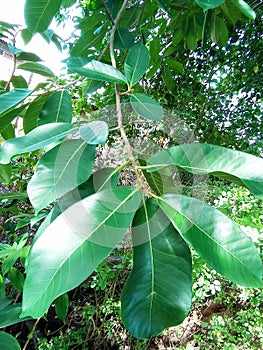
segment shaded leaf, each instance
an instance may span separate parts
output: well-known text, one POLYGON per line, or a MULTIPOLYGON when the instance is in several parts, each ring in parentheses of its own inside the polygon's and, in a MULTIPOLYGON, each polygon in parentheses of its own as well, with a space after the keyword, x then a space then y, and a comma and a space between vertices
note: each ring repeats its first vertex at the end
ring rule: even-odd
POLYGON ((16 338, 9 334, 5 332, 0 332, 0 346, 1 350, 21 350, 21 348, 16 338))
POLYGON ((41 317, 46 311, 53 300, 67 291, 74 288, 89 276, 103 259, 110 253, 126 232, 141 201, 141 191, 130 187, 112 187, 111 190, 101 191, 79 201, 68 208, 52 222, 33 244, 28 257, 26 270, 27 274, 24 287, 23 300, 23 316, 41 317))
POLYGON ((183 73, 184 67, 181 63, 175 60, 171 59, 167 59, 166 61, 165 59, 165 64, 166 62, 175 73, 183 73))
POLYGON ((65 293, 60 296, 54 301, 55 304, 55 308, 56 314, 61 321, 65 322, 66 317, 67 315, 69 302, 68 298, 68 294, 66 293, 65 293))
POLYGON ((125 75, 131 87, 135 85, 142 77, 145 72, 146 72, 149 62, 149 53, 147 49, 144 45, 140 44, 132 47, 129 51, 124 64, 124 69, 125 75))
POLYGON ((114 38, 114 47, 117 48, 123 49, 127 49, 131 48, 134 44, 134 36, 128 29, 124 28, 118 27, 114 38))
POLYGON ((194 144, 186 144, 169 148, 155 154, 148 160, 148 164, 155 165, 147 171, 154 171, 169 165, 175 165, 193 174, 208 174, 229 180, 233 182, 246 187, 258 197, 263 199, 263 159, 243 152, 235 151, 223 147, 207 144, 192 143, 194 144))
POLYGON ((0 164, 0 181, 7 184, 7 182, 8 184, 11 176, 11 164, 0 164))
POLYGON ((81 126, 79 131, 80 133, 81 138, 89 144, 91 145, 104 144, 106 141, 108 137, 108 132, 109 132, 107 123, 103 121, 93 121, 84 126, 81 126))
POLYGON ((44 147, 54 142, 63 138, 77 130, 78 129, 71 124, 67 123, 51 123, 40 126, 36 128, 26 135, 13 139, 5 141, 0 148, 0 163, 5 164, 9 163, 12 157, 16 155, 33 151, 44 147))
POLYGON ((23 63, 17 66, 17 69, 20 69, 34 73, 44 76, 50 77, 54 77, 54 73, 47 67, 43 65, 36 62, 25 62, 27 63, 23 63))
MULTIPOLYGON (((19 303, 15 304, 9 305, 2 310, 1 309, 0 316, 0 328, 6 327, 23 321, 31 319, 31 317, 21 318, 20 319, 20 315, 22 311, 21 303, 19 303)), ((1 349, 2 350, 2 347, 0 347, 1 349)))
POLYGON ((147 119, 154 120, 162 120, 163 116, 163 112, 162 108, 159 104, 158 102, 147 96, 143 94, 136 93, 136 94, 131 95, 130 100, 130 102, 134 111, 143 117, 147 119))
POLYGON ((71 97, 66 90, 61 90, 55 92, 49 96, 47 100, 44 104, 40 112, 38 120, 38 125, 41 125, 49 123, 58 122, 62 122, 71 123, 72 119, 72 104, 71 97))
POLYGON ((215 208, 196 199, 180 195, 167 194, 162 196, 159 200, 160 206, 173 223, 175 227, 180 233, 187 243, 191 245, 201 257, 205 259, 211 267, 224 276, 234 282, 247 287, 262 287, 262 265, 260 257, 254 244, 238 226, 231 220, 215 208))
POLYGON ((134 219, 132 228, 133 246, 133 268, 122 292, 122 320, 132 335, 138 338, 145 338, 158 335, 164 328, 181 323, 187 315, 191 305, 192 293, 191 289, 192 285, 191 280, 192 269, 191 256, 189 248, 162 211, 156 202, 150 199, 137 212, 134 219))
POLYGON ((93 166, 95 154, 95 147, 87 145, 87 143, 82 140, 67 140, 53 148, 42 156, 37 165, 35 173, 29 182, 27 190, 28 192, 29 198, 37 213, 56 199, 61 197, 70 190, 74 188, 85 181, 90 177, 93 166))

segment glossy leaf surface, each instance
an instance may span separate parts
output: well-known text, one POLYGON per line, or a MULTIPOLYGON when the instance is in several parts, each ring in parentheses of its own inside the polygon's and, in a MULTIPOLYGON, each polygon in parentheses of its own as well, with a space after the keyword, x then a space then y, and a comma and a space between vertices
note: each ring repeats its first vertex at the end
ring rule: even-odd
POLYGON ((144 206, 139 209, 134 219, 132 228, 133 246, 133 269, 126 283, 122 293, 122 319, 125 325, 133 336, 140 338, 145 338, 158 335, 164 328, 181 323, 188 313, 191 305, 192 293, 191 289, 192 285, 191 279, 192 269, 191 256, 189 248, 158 205, 156 201, 148 199, 144 206))
POLYGON ((130 102, 134 111, 144 118, 152 120, 158 120, 158 121, 162 120, 163 116, 163 112, 162 108, 157 101, 154 100, 146 95, 138 93, 134 94, 130 97, 130 102))
POLYGON ((9 334, 5 332, 0 332, 0 346, 1 350, 21 350, 21 348, 16 338, 9 334))
POLYGON ((28 28, 32 33, 38 32, 42 32, 46 30, 57 12, 61 4, 62 0, 26 0, 25 7, 25 21, 28 28))
POLYGON ((130 187, 111 187, 113 188, 95 194, 81 200, 71 206, 55 219, 38 238, 33 245, 28 257, 26 270, 27 274, 24 287, 23 304, 23 311, 22 316, 41 317, 54 299, 69 290, 77 286, 90 275, 101 261, 110 253, 126 232, 141 201, 141 191, 130 187))
POLYGON ((215 8, 223 4, 225 0, 195 0, 195 1, 198 5, 204 9, 204 11, 208 11, 207 10, 215 8))
POLYGON ((90 60, 85 58, 77 57, 71 57, 66 61, 69 69, 74 72, 86 77, 96 80, 109 82, 124 83, 128 83, 124 75, 116 69, 109 65, 95 60, 90 60))
POLYGON ((35 173, 29 182, 27 190, 28 192, 29 198, 37 213, 38 212, 56 199, 61 197, 70 190, 87 180, 90 176, 93 166, 95 154, 95 147, 87 145, 87 143, 82 140, 73 139, 66 141, 59 145, 53 148, 42 156, 37 165, 35 173))
POLYGON ((106 141, 108 137, 108 132, 109 132, 107 123, 103 121, 93 121, 84 126, 80 126, 80 134, 81 138, 89 144, 91 145, 104 144, 106 141))
POLYGON ((236 283, 248 287, 258 287, 262 286, 262 265, 260 257, 255 246, 251 240, 235 223, 219 211, 211 206, 196 199, 180 195, 172 195, 167 194, 162 196, 159 200, 160 206, 173 223, 176 228, 188 244, 192 246, 200 256, 204 258, 208 263, 212 267, 221 274, 236 283))
POLYGON ((207 144, 192 143, 194 144, 186 144, 169 148, 153 155, 148 162, 149 165, 157 165, 147 171, 153 171, 169 165, 175 165, 193 174, 209 174, 232 181, 233 182, 245 186, 259 198, 263 198, 263 159, 243 152, 235 151, 223 147, 207 144))
POLYGON ((124 69, 125 75, 128 80, 130 86, 134 85, 141 79, 143 75, 146 71, 149 63, 149 53, 147 49, 144 45, 140 44, 136 45, 130 49, 124 63, 124 69))
POLYGON ((32 151, 42 148, 52 143, 65 137, 78 129, 71 124, 67 123, 51 123, 49 124, 43 125, 36 128, 26 135, 13 139, 5 141, 0 148, 0 163, 5 164, 9 163, 12 157, 18 154, 26 153, 32 151))
POLYGON ((71 97, 66 90, 61 90, 53 93, 48 99, 43 106, 40 113, 38 120, 38 125, 41 125, 49 123, 58 122, 63 122, 70 123, 72 120, 72 104, 71 97))
POLYGON ((27 89, 15 89, 11 91, 0 95, 0 120, 1 122, 2 115, 10 109, 15 106, 21 102, 27 97, 31 94, 32 91, 27 89))
POLYGON ((20 69, 34 73, 44 76, 49 77, 54 77, 54 73, 47 67, 43 65, 36 62, 25 62, 27 63, 23 63, 17 66, 17 69, 20 69))

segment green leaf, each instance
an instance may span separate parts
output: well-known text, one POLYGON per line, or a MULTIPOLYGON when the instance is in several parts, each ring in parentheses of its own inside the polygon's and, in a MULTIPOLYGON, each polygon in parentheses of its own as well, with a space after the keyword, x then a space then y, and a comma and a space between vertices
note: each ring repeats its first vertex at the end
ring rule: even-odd
POLYGON ((6 140, 16 137, 15 136, 15 132, 14 127, 11 123, 1 131, 1 135, 5 141, 6 140))
POLYGON ((47 67, 43 65, 36 62, 25 62, 27 63, 23 63, 17 66, 17 69, 20 69, 34 73, 44 76, 50 77, 54 77, 55 76, 53 72, 47 67))
POLYGON ((8 184, 11 176, 11 164, 0 164, 0 181, 4 183, 8 184))
POLYGON ((28 192, 29 198, 37 213, 56 199, 61 197, 70 190, 74 188, 85 181, 90 177, 93 166, 95 155, 95 150, 94 146, 90 146, 82 140, 75 139, 66 141, 53 148, 42 156, 37 165, 35 173, 29 182, 27 190, 28 192))
MULTIPOLYGON (((9 305, 2 310, 1 309, 0 316, 0 328, 6 327, 23 321, 31 319, 31 317, 21 318, 20 319, 20 315, 22 311, 21 303, 19 303, 15 304, 9 305)), ((0 347, 1 349, 2 350, 2 347, 0 347)))
POLYGON ((56 314, 61 321, 65 322, 66 317, 67 315, 69 302, 68 298, 68 294, 66 293, 65 293, 60 296, 54 301, 55 304, 55 308, 56 314))
POLYGON ((31 40, 33 36, 32 32, 31 32, 27 29, 22 29, 21 32, 21 36, 23 40, 25 45, 27 45, 31 40))
POLYGON ((111 82, 122 83, 128 83, 124 75, 116 69, 109 65, 100 62, 95 60, 90 60, 85 58, 77 57, 70 57, 66 62, 70 70, 77 73, 81 75, 95 80, 111 82))
POLYGON ((180 233, 187 243, 191 245, 201 257, 205 259, 212 268, 232 281, 246 287, 262 287, 262 265, 260 257, 255 246, 251 240, 235 223, 215 208, 196 199, 179 195, 168 194, 159 199, 160 206, 173 223, 175 227, 180 233))
POLYGON ((21 348, 16 338, 9 334, 5 332, 0 332, 0 346, 1 350, 21 350, 21 348))
POLYGON ((84 126, 81 126, 79 131, 80 133, 81 138, 89 144, 91 145, 104 144, 105 144, 106 141, 108 137, 108 132, 109 132, 107 123, 103 121, 93 121, 84 126))
POLYGON ((25 133, 27 133, 31 131, 38 126, 37 121, 39 117, 41 111, 45 103, 48 100, 49 96, 53 93, 49 92, 42 95, 37 96, 30 104, 24 116, 23 121, 23 128, 25 133))
POLYGON ((207 144, 192 143, 194 144, 186 144, 169 148, 155 154, 149 159, 148 164, 153 165, 152 169, 148 169, 148 171, 155 171, 169 165, 175 165, 193 174, 208 174, 232 181, 233 182, 246 187, 253 193, 260 198, 263 198, 263 159, 243 152, 235 151, 223 147, 207 144))
POLYGON ((17 60, 22 61, 27 61, 38 62, 43 61, 39 56, 34 53, 28 52, 21 52, 16 55, 17 60))
POLYGON ((6 308, 6 307, 12 303, 13 299, 10 297, 2 296, 4 297, 0 297, 0 311, 1 311, 6 308))
POLYGON ((27 89, 15 89, 11 91, 0 95, 0 123, 5 112, 9 111, 12 107, 14 107, 21 102, 32 93, 32 91, 27 89))
POLYGON ((21 76, 13 76, 11 80, 12 84, 14 88, 28 88, 28 86, 27 82, 24 77, 20 75, 21 76))
POLYGON ((159 104, 159 103, 144 94, 137 93, 130 96, 130 102, 134 111, 143 117, 147 119, 154 120, 162 120, 163 116, 163 112, 162 108, 159 104))
POLYGON ((100 32, 95 34, 93 29, 87 32, 86 32, 75 42, 73 47, 70 52, 71 56, 82 57, 80 56, 86 57, 88 52, 89 48, 95 47, 99 42, 100 44, 102 40, 105 35, 105 32, 103 31, 100 32))
POLYGON ((236 0, 236 4, 242 13, 247 17, 252 20, 255 20, 256 16, 256 14, 255 12, 245 1, 241 0, 236 0))
POLYGON ((165 59, 165 63, 167 63, 174 72, 178 74, 179 72, 179 74, 183 73, 184 67, 181 63, 175 60, 171 59, 167 59, 166 61, 165 59))
POLYGON ((40 126, 36 128, 26 135, 21 137, 5 141, 0 148, 0 163, 5 164, 9 163, 12 157, 19 154, 30 152, 35 150, 40 149, 50 144, 67 136, 78 129, 71 124, 67 123, 51 123, 40 126))
POLYGON ((212 18, 211 33, 211 37, 212 41, 220 45, 226 45, 228 40, 228 30, 226 25, 222 18, 218 17, 219 16, 215 16, 212 18))
POLYGON ((204 11, 208 11, 207 10, 215 8, 223 4, 225 0, 195 0, 195 1, 198 5, 204 9, 204 11))
POLYGON ((116 48, 123 49, 127 49, 131 48, 134 44, 134 36, 128 29, 124 28, 118 27, 114 38, 114 47, 116 48))
POLYGON ((144 45, 140 44, 132 47, 129 51, 127 56, 125 60, 124 67, 125 75, 131 87, 135 85, 142 77, 145 72, 146 72, 149 62, 149 53, 147 49, 144 45))
POLYGON ((150 43, 150 51, 151 61, 154 62, 159 62, 160 58, 160 54, 159 56, 161 50, 160 43, 160 38, 157 36, 153 38, 153 39, 150 43))
POLYGON ((2 132, 13 120, 15 118, 21 115, 24 110, 27 106, 29 104, 25 104, 17 108, 9 110, 9 111, 4 113, 0 119, 0 132, 2 132))
POLYGON ((25 21, 28 28, 32 33, 38 32, 42 32, 47 29, 56 13, 57 13, 61 4, 62 0, 26 0, 25 7, 25 21))
POLYGON ((150 199, 138 211, 135 216, 132 229, 133 247, 133 268, 122 292, 122 320, 132 335, 138 338, 146 338, 157 335, 165 328, 175 325, 180 324, 188 314, 191 305, 192 293, 192 284, 191 280, 192 270, 191 256, 189 248, 162 211, 156 201, 150 199))
POLYGON ((55 92, 49 96, 42 108, 38 120, 38 125, 42 125, 47 123, 60 122, 71 123, 72 119, 72 104, 71 97, 66 90, 61 90, 55 92))
POLYGON ((23 300, 23 316, 41 317, 54 299, 67 291, 76 287, 91 274, 98 265, 113 249, 127 231, 129 227, 141 201, 141 191, 130 187, 113 187, 104 191, 99 192, 79 201, 68 208, 52 222, 33 244, 28 257, 26 270, 27 274, 24 287, 23 300))
POLYGON ((12 266, 8 273, 8 278, 10 281, 12 285, 15 289, 19 291, 23 291, 24 280, 24 276, 17 268, 13 267, 12 266))
POLYGON ((6 193, 0 194, 0 200, 3 199, 10 199, 8 200, 17 199, 21 199, 28 198, 28 196, 27 192, 10 192, 6 193))

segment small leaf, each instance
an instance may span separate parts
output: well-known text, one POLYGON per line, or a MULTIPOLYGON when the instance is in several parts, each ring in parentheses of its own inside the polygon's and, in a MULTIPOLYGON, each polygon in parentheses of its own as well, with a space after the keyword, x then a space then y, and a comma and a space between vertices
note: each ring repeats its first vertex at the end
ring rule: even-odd
POLYGON ((243 152, 235 151, 223 147, 207 144, 193 143, 172 147, 154 154, 148 161, 148 165, 155 165, 147 171, 155 171, 169 165, 176 165, 184 170, 194 174, 208 174, 232 181, 233 182, 246 187, 258 197, 263 199, 263 159, 243 152))
POLYGON ((129 187, 114 187, 94 194, 77 202, 64 211, 45 229, 33 244, 27 260, 26 277, 23 295, 23 316, 41 317, 47 310, 53 300, 67 291, 76 287, 90 275, 99 264, 113 249, 126 233, 141 202, 141 190, 129 187))
POLYGON ((79 57, 70 57, 66 62, 70 70, 79 74, 86 77, 96 80, 109 82, 124 83, 128 83, 124 75, 116 69, 109 65, 95 60, 91 60, 79 57))
POLYGON ((9 334, 5 332, 0 332, 0 346, 1 350, 21 350, 21 348, 16 338, 9 334))
POLYGON ((81 126, 79 131, 80 133, 81 138, 89 144, 91 145, 104 144, 105 144, 106 141, 108 137, 108 132, 109 132, 107 123, 103 121, 93 121, 84 126, 81 126))
POLYGON ((236 3, 241 12, 247 17, 252 20, 255 20, 256 16, 256 14, 254 10, 243 0, 236 0, 236 3))
POLYGON ((8 273, 8 278, 10 281, 12 285, 15 289, 19 291, 23 291, 24 280, 24 276, 17 268, 13 267, 12 266, 8 273))
POLYGON ((11 80, 12 84, 14 88, 28 88, 28 86, 27 82, 24 77, 20 75, 21 76, 13 76, 11 80))
POLYGON ((27 89, 15 89, 11 91, 0 95, 0 121, 5 112, 10 111, 8 110, 15 106, 21 102, 32 93, 32 91, 27 89))
POLYGON ((27 29, 22 29, 21 32, 21 36, 23 40, 25 45, 27 45, 31 40, 33 36, 32 32, 27 29))
POLYGON ((132 228, 133 248, 133 269, 124 287, 121 298, 122 306, 122 320, 132 335, 138 338, 145 338, 158 335, 164 328, 181 323, 187 315, 191 305, 192 293, 191 289, 192 285, 191 281, 192 269, 191 256, 189 248, 162 211, 156 202, 150 199, 137 212, 134 219, 132 228))
POLYGON ((9 163, 12 157, 19 154, 30 152, 35 150, 40 149, 54 142, 63 138, 77 130, 78 129, 71 124, 67 123, 51 123, 40 126, 36 128, 26 135, 13 139, 5 141, 0 148, 0 163, 5 164, 9 163))
POLYGON ((198 5, 204 9, 204 11, 208 11, 207 10, 215 8, 223 4, 225 0, 195 0, 195 1, 198 5))
POLYGON ((72 102, 71 97, 66 90, 61 90, 55 92, 49 96, 42 108, 38 120, 38 125, 42 125, 47 123, 60 122, 71 123, 72 119, 72 102))
POLYGON ((143 94, 135 93, 137 94, 133 94, 130 98, 130 102, 134 111, 143 117, 147 119, 154 120, 162 120, 163 116, 163 112, 162 107, 159 105, 160 104, 151 98, 143 94))
POLYGON ((69 302, 68 298, 68 294, 66 293, 65 293, 60 296, 54 301, 55 304, 55 308, 56 314, 61 321, 64 323, 67 315, 69 302))
POLYGON ((117 48, 123 49, 127 49, 131 48, 134 44, 134 36, 128 29, 124 28, 118 27, 114 38, 114 47, 117 48))
POLYGON ((25 62, 27 63, 23 63, 17 66, 18 69, 20 69, 34 73, 44 76, 50 77, 54 77, 54 73, 47 67, 41 64, 34 62, 25 62))
POLYGON ((168 216, 187 243, 191 245, 201 257, 205 259, 211 267, 224 276, 234 282, 246 287, 262 287, 262 262, 255 246, 251 240, 235 223, 215 208, 196 199, 180 195, 167 194, 162 196, 158 201, 165 214, 168 216))
POLYGON ((175 60, 171 59, 167 59, 166 61, 165 59, 165 64, 166 62, 175 73, 183 73, 184 67, 181 63, 175 60))
POLYGON ((32 33, 38 32, 42 32, 47 29, 56 13, 57 13, 62 2, 62 0, 41 0, 43 1, 35 0, 26 0, 25 7, 25 21, 28 28, 32 33))
POLYGON ((90 146, 82 140, 76 140, 69 140, 62 143, 53 148, 42 156, 37 165, 35 173, 29 182, 27 190, 28 192, 29 198, 37 213, 56 199, 61 197, 66 193, 85 181, 89 178, 92 170, 95 156, 95 150, 94 146, 90 146))
POLYGON ((147 49, 144 45, 140 44, 132 47, 129 51, 127 56, 125 60, 124 67, 125 75, 131 87, 135 85, 141 78, 146 71, 149 63, 149 53, 147 49))

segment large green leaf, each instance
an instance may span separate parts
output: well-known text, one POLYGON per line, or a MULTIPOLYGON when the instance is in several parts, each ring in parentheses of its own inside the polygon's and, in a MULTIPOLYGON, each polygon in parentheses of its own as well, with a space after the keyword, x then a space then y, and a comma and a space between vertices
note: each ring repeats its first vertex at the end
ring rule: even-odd
POLYGON ((5 332, 0 332, 0 346, 1 350, 21 350, 21 348, 16 338, 9 334, 5 332))
POLYGON ((162 196, 159 200, 160 206, 173 223, 175 227, 180 233, 187 243, 189 243, 197 252, 202 257, 207 261, 210 266, 232 281, 246 287, 262 287, 262 262, 255 246, 251 240, 235 223, 219 211, 211 206, 196 199, 180 195, 167 194, 162 196))
POLYGON ((157 202, 150 199, 138 211, 135 216, 132 229, 133 245, 133 268, 122 292, 122 320, 132 335, 138 338, 145 338, 158 335, 164 328, 181 323, 187 315, 191 305, 192 293, 191 289, 192 285, 191 281, 192 267, 190 250, 184 241, 160 208, 157 202))
POLYGON ((109 132, 107 123, 103 121, 93 121, 84 126, 80 126, 80 134, 81 138, 87 142, 87 143, 92 145, 103 144, 105 143, 108 137, 108 132, 109 132))
POLYGON ((15 118, 21 114, 27 106, 29 104, 23 104, 22 106, 15 108, 13 108, 6 112, 1 115, 3 116, 0 116, 0 132, 2 132, 13 120, 15 118))
POLYGON ((140 93, 136 93, 130 96, 130 102, 134 111, 144 118, 152 120, 158 120, 158 121, 162 120, 163 116, 163 112, 162 108, 157 101, 154 100, 146 95, 140 93))
POLYGON ((207 10, 215 8, 223 4, 225 0, 195 0, 195 1, 198 5, 204 9, 204 11, 208 11, 207 10))
POLYGON ((57 13, 62 2, 62 0, 26 0, 25 7, 25 21, 28 28, 32 33, 38 32, 42 32, 46 30, 51 22, 56 13, 57 13))
POLYGON ((77 130, 77 128, 71 124, 67 123, 51 123, 49 124, 43 125, 36 128, 24 136, 9 140, 5 141, 0 148, 0 163, 5 164, 9 163, 12 157, 18 154, 26 153, 32 151, 42 148, 54 142, 63 138, 77 130))
POLYGON ((75 287, 88 277, 102 260, 110 253, 126 232, 141 201, 141 190, 129 187, 114 187, 94 194, 73 204, 54 220, 38 238, 33 245, 28 256, 26 271, 27 275, 24 286, 23 301, 23 316, 41 317, 47 310, 53 300, 67 291, 75 287))
POLYGON ((209 174, 232 181, 240 185, 246 186, 253 193, 260 198, 263 198, 263 159, 243 152, 235 151, 223 147, 207 144, 192 143, 194 144, 186 144, 169 148, 155 154, 148 160, 148 164, 155 165, 147 171, 154 171, 169 165, 175 165, 193 174, 209 174))
POLYGON ((86 58, 78 57, 71 57, 67 60, 66 60, 68 67, 71 71, 75 72, 83 76, 96 80, 109 82, 124 83, 128 83, 124 75, 116 69, 109 65, 95 60, 90 60, 86 58))
POLYGON ((66 90, 61 90, 53 93, 48 99, 43 106, 40 113, 38 120, 38 125, 41 125, 49 123, 58 122, 63 122, 70 123, 72 120, 72 104, 71 97, 66 90))
POLYGON ((43 65, 36 62, 25 62, 27 63, 23 63, 17 66, 18 69, 26 70, 27 71, 38 74, 44 76, 50 77, 54 77, 54 73, 47 67, 43 65))
POLYGON ((51 92, 49 92, 42 95, 37 96, 30 104, 24 116, 23 120, 23 124, 24 132, 27 133, 29 132, 38 126, 37 121, 39 117, 40 112, 42 109, 45 103, 48 99, 51 94, 51 92))
POLYGON ((27 97, 31 94, 32 91, 27 89, 14 89, 14 90, 0 95, 0 123, 4 114, 4 113, 21 102, 27 97))
POLYGON ((87 180, 90 176, 93 166, 95 154, 95 147, 88 145, 85 141, 74 139, 66 141, 59 145, 53 148, 42 156, 36 167, 36 171, 29 183, 27 189, 30 200, 36 211, 38 212, 56 199, 61 197, 70 190, 87 180))
POLYGON ((140 44, 139 45, 133 46, 129 51, 124 64, 124 69, 125 75, 131 87, 137 83, 141 78, 146 71, 149 63, 149 53, 147 49, 144 45, 140 44))
MULTIPOLYGON (((14 304, 6 306, 5 308, 1 310, 0 315, 0 328, 2 328, 21 322, 25 320, 31 319, 31 317, 21 318, 20 317, 21 311, 22 313, 22 308, 21 303, 16 303, 18 304, 14 304)), ((2 347, 0 347, 1 349, 2 350, 2 347)))

